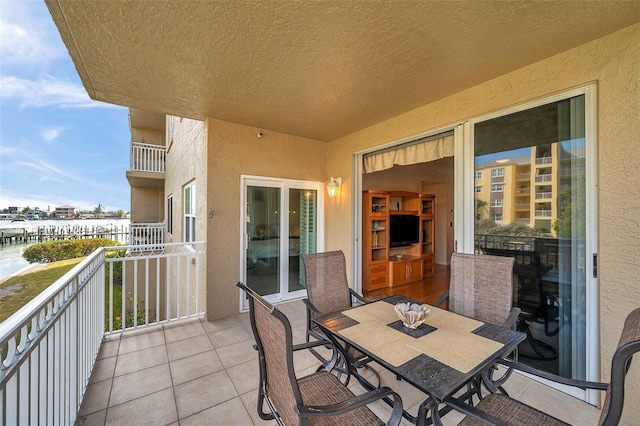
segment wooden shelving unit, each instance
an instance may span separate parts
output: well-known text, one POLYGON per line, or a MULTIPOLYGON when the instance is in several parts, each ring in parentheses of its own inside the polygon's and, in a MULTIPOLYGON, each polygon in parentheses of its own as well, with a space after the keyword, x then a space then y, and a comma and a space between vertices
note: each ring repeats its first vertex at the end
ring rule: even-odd
POLYGON ((365 291, 414 282, 434 275, 435 196, 431 194, 420 194, 404 191, 389 191, 369 190, 363 192, 363 287, 365 291), (389 248, 389 217, 396 214, 420 216, 420 242, 407 247, 397 248, 389 248))

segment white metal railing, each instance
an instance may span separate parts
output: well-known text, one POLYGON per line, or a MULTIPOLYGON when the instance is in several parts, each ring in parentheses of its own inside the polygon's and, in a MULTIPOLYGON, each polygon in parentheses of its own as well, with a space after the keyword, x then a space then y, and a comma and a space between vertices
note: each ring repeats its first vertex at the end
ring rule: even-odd
POLYGON ((552 193, 550 192, 536 192, 536 199, 551 199, 552 197, 552 193))
POLYGON ((517 176, 517 180, 530 180, 531 173, 529 172, 524 173, 524 172, 522 173, 517 173, 516 178, 517 176))
POLYGON ((131 150, 130 167, 132 171, 138 171, 162 173, 165 173, 165 162, 166 148, 162 146, 150 144, 146 144, 137 142, 131 142, 131 150))
POLYGON ((98 249, 18 311, 0 324, 0 425, 37 424, 74 425, 101 343, 106 335, 203 314, 205 259, 203 243, 174 243, 140 253, 131 251, 129 246, 117 246, 98 249))
POLYGON ((552 162, 552 157, 538 157, 540 158, 536 158, 535 163, 539 165, 540 164, 551 164, 552 162))
POLYGON ((131 223, 130 226, 129 244, 132 246, 157 245, 162 245, 164 242, 164 223, 131 223))
POLYGON ((536 209, 535 211, 535 215, 541 217, 550 217, 552 213, 552 211, 550 210, 542 210, 536 209))
POLYGON ((530 194, 531 191, 530 188, 521 188, 516 190, 516 194, 530 194))
POLYGON ((552 179, 552 175, 550 174, 545 174, 541 175, 537 175, 535 179, 535 182, 550 182, 552 179))

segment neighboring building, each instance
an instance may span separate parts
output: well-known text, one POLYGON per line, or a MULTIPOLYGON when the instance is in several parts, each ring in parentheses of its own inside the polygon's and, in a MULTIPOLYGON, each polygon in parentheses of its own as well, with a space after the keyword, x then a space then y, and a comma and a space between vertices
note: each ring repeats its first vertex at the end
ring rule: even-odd
POLYGON ((71 206, 66 205, 62 206, 56 207, 53 213, 53 217, 59 219, 63 219, 74 218, 75 216, 76 209, 71 206))
POLYGON ((569 151, 563 150, 561 144, 556 142, 532 147, 530 155, 511 158, 503 158, 482 163, 476 166, 474 178, 474 190, 476 201, 475 220, 490 219, 500 224, 519 223, 554 235, 553 226, 559 215, 557 200, 562 190, 570 186, 572 181, 576 176, 576 172, 571 171, 572 167, 584 174, 585 166, 585 155, 584 148, 579 148, 569 151))
MULTIPOLYGON (((440 190, 450 196, 445 228, 454 228, 456 251, 473 252, 474 187, 480 186, 487 216, 499 222, 516 221, 549 227, 560 214, 546 201, 558 197, 563 189, 562 161, 573 161, 574 170, 584 166, 587 220, 588 250, 570 260, 586 281, 585 294, 565 306, 573 320, 587 321, 586 331, 577 337, 575 323, 562 330, 568 341, 576 337, 589 356, 572 364, 578 378, 608 379, 611 358, 626 314, 640 304, 636 259, 640 258, 640 192, 637 188, 640 153, 638 146, 640 11, 632 2, 584 2, 579 9, 569 2, 512 3, 506 2, 454 3, 412 2, 366 3, 375 13, 363 13, 364 2, 342 2, 340 18, 305 4, 290 8, 262 3, 254 12, 233 2, 222 12, 202 1, 185 8, 178 4, 144 2, 127 4, 127 14, 116 14, 112 2, 83 3, 46 1, 89 95, 95 99, 131 107, 132 163, 127 176, 132 187, 131 222, 163 222, 166 241, 206 241, 206 313, 209 320, 236 314, 243 302, 234 283, 248 276, 248 257, 262 258, 265 266, 258 270, 258 279, 276 284, 271 300, 282 301, 298 295, 287 286, 287 275, 267 260, 277 259, 287 266, 292 241, 296 231, 286 220, 295 209, 297 184, 311 193, 320 185, 314 212, 318 215, 319 250, 344 250, 351 285, 359 290, 362 155, 442 132, 455 132, 454 185, 440 190), (499 153, 500 147, 474 145, 474 131, 482 120, 531 109, 535 106, 579 99, 586 105, 575 115, 586 129, 586 154, 569 160, 552 138, 526 145, 536 147, 527 160, 488 165, 474 181, 474 148, 499 153), (330 198, 321 189, 333 176, 343 177, 338 197, 330 198), (257 216, 275 224, 250 233, 257 216), (139 16, 152 28, 172 28, 168 31, 140 31, 139 16), (407 36, 392 30, 391 12, 407 36), (578 301, 586 305, 586 312, 571 312, 578 301), (264 242, 249 253, 250 241, 264 242), (257 21, 238 30, 237 22, 250 22, 257 21), (490 9, 509 8, 510 14, 490 9), (136 158, 140 143, 144 156, 136 158)), ((640 406, 626 404, 623 422, 640 418, 640 406)), ((640 377, 629 374, 629 394, 640 394, 640 377)), ((524 136, 540 123, 521 122, 524 136)), ((429 175, 413 177, 416 188, 429 179, 429 175)))

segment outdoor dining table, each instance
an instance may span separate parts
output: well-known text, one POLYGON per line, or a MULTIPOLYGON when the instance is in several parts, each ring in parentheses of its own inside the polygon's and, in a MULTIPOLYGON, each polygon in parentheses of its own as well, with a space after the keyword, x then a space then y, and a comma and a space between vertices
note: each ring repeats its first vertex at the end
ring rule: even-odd
POLYGON ((341 311, 329 313, 316 317, 313 321, 325 331, 328 337, 338 344, 337 340, 345 342, 367 355, 398 377, 414 386, 429 396, 420 405, 417 418, 405 413, 405 417, 420 425, 427 424, 440 424, 439 404, 444 402, 473 379, 493 366, 497 360, 510 354, 526 337, 525 333, 483 322, 431 306, 426 321, 415 329, 405 327, 399 319, 394 308, 397 303, 415 302, 403 296, 393 296, 381 300, 341 311))

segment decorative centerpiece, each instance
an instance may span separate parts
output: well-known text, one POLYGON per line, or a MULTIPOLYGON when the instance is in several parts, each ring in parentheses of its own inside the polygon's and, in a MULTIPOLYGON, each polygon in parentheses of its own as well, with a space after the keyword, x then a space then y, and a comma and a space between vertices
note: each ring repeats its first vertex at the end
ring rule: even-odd
POLYGON ((399 303, 395 305, 395 311, 404 326, 411 329, 415 329, 426 321, 426 319, 430 312, 426 304, 419 305, 419 304, 407 302, 408 303, 399 303))

